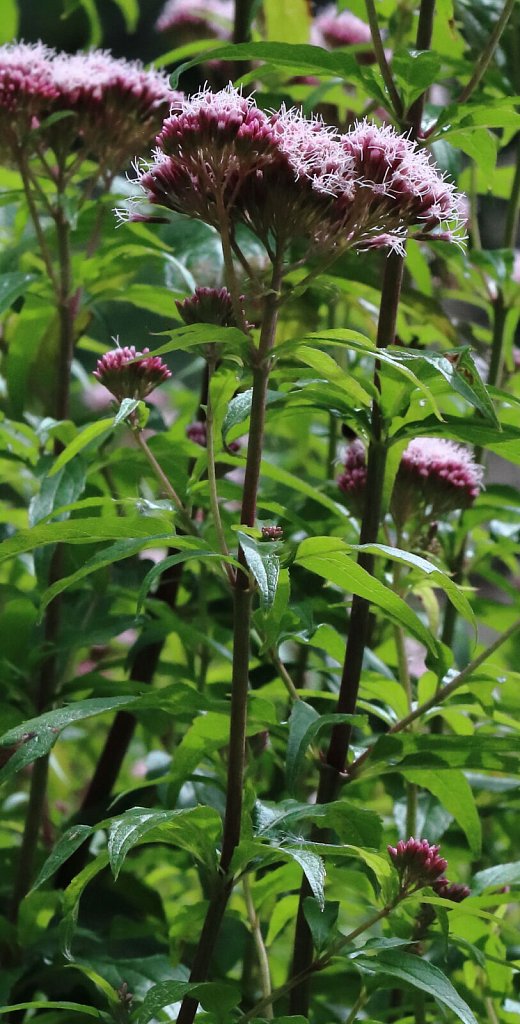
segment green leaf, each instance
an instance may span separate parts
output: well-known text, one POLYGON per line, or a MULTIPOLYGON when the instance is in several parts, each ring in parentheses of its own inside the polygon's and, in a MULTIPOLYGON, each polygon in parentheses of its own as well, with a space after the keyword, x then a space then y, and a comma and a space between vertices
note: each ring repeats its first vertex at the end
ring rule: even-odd
POLYGON ((182 1000, 184 996, 189 995, 198 1000, 206 1011, 215 1011, 219 1014, 228 1014, 238 1003, 240 999, 239 989, 225 983, 215 982, 193 983, 178 981, 166 981, 153 986, 146 995, 142 1005, 133 1016, 134 1024, 146 1024, 156 1017, 160 1010, 182 1000))
POLYGON ((49 473, 50 477, 59 472, 69 461, 104 435, 108 436, 114 427, 115 421, 113 417, 108 417, 94 422, 81 430, 70 444, 67 445, 57 458, 52 468, 49 473))
POLYGON ((114 1, 121 12, 124 18, 126 30, 130 33, 134 33, 139 22, 140 12, 138 0, 114 0, 114 1))
MULTIPOLYGON (((225 443, 228 434, 233 427, 245 422, 249 418, 251 410, 252 394, 252 387, 236 395, 227 405, 227 410, 224 417, 222 425, 222 437, 225 443)), ((289 396, 284 392, 272 390, 268 390, 266 397, 266 405, 269 407, 275 405, 286 405, 289 396)))
POLYGON ((309 746, 323 728, 346 723, 357 725, 363 724, 364 717, 360 715, 339 714, 319 715, 312 707, 302 700, 294 702, 289 721, 289 735, 286 758, 286 779, 289 792, 293 792, 297 786, 302 772, 306 753, 309 746))
POLYGON ((397 83, 405 97, 405 105, 408 106, 433 83, 438 81, 441 64, 441 60, 438 54, 433 50, 408 50, 404 51, 400 50, 392 55, 392 72, 396 77, 397 83))
POLYGON ((0 771, 0 782, 4 782, 23 767, 48 753, 57 741, 59 734, 66 726, 106 712, 115 710, 131 704, 136 698, 126 696, 121 697, 95 698, 77 702, 62 708, 48 712, 36 718, 30 719, 4 734, 0 739, 0 747, 8 747, 21 744, 15 751, 0 771))
POLYGON ((238 531, 238 537, 248 566, 259 588, 262 606, 267 610, 271 608, 275 600, 280 568, 280 561, 279 556, 269 550, 270 545, 266 544, 262 547, 262 542, 256 543, 254 539, 241 531, 238 531))
MULTIPOLYGON (((157 563, 146 575, 142 583, 137 596, 137 603, 136 614, 140 613, 147 595, 152 586, 164 571, 173 566, 191 558, 205 560, 217 560, 220 562, 226 562, 243 572, 243 568, 237 560, 229 556, 225 556, 220 553, 209 549, 199 548, 195 546, 168 557, 157 563)), ((180 543, 183 543, 183 539, 179 538, 180 543)), ((177 547, 177 537, 174 542, 177 547)))
POLYGON ((380 555, 417 569, 428 576, 434 584, 444 590, 450 601, 461 615, 476 629, 476 620, 470 604, 462 591, 447 573, 437 567, 426 559, 411 552, 381 544, 366 544, 364 545, 349 545, 350 550, 357 551, 365 551, 380 555))
POLYGON ((423 957, 412 955, 401 950, 384 949, 378 951, 372 956, 361 955, 356 957, 354 962, 363 971, 371 974, 384 975, 392 979, 398 979, 432 996, 440 1003, 449 1009, 465 1024, 479 1024, 471 1010, 458 994, 448 979, 438 968, 423 957))
POLYGON ((93 826, 78 824, 69 829, 58 841, 49 857, 45 862, 32 888, 35 890, 45 883, 58 869, 95 831, 95 827, 93 826))
POLYGON ((63 893, 63 918, 61 926, 64 956, 72 960, 71 945, 76 926, 80 900, 84 890, 91 880, 108 865, 108 855, 104 850, 81 871, 72 880, 63 893))
POLYGON ((266 21, 267 35, 267 41, 307 44, 309 36, 311 20, 309 7, 306 0, 291 0, 291 4, 280 4, 278 0, 264 0, 263 13, 266 21))
POLYGON ((143 404, 137 399, 124 398, 121 403, 118 411, 113 420, 113 425, 115 426, 124 421, 136 410, 139 405, 143 404))
MULTIPOLYGON (((74 573, 55 582, 43 594, 40 605, 40 615, 47 606, 56 596, 77 583, 89 575, 116 562, 133 556, 148 548, 156 548, 171 543, 172 539, 171 535, 164 533, 153 535, 145 540, 141 538, 137 540, 120 540, 98 552, 74 573)), ((175 541, 176 545, 184 544, 184 538, 176 537, 175 541)))
MULTIPOLYGON (((4 313, 11 306, 15 300, 25 293, 32 282, 37 279, 35 275, 17 272, 2 274, 0 277, 0 314, 4 313)), ((2 6, 2 15, 0 31, 0 37, 4 34, 6 21, 9 17, 9 11, 4 10, 4 6, 2 6)), ((7 0, 8 5, 13 0, 7 0)))
POLYGON ((170 352, 187 350, 195 346, 217 343, 223 344, 226 351, 239 351, 247 342, 247 338, 238 328, 209 324, 195 324, 181 327, 164 333, 170 336, 171 341, 150 352, 150 357, 161 356, 170 352))
POLYGON ((316 371, 327 381, 336 385, 346 394, 353 405, 365 407, 371 405, 374 389, 368 381, 364 382, 369 386, 369 391, 364 387, 353 377, 351 372, 345 372, 331 356, 324 352, 304 345, 300 345, 291 353, 294 357, 316 371))
POLYGON ((448 770, 442 772, 410 770, 405 773, 407 780, 432 793, 454 818, 466 834, 472 852, 475 857, 480 857, 482 842, 482 832, 480 820, 472 790, 470 785, 462 771, 448 770))
MULTIPOLYGON (((0 562, 51 543, 69 543, 76 544, 95 543, 106 540, 115 540, 122 537, 150 539, 155 536, 153 528, 154 523, 145 517, 125 517, 108 516, 104 517, 91 517, 39 525, 31 529, 20 531, 14 536, 0 543, 0 562)), ((175 539, 172 533, 171 540, 175 539)))
POLYGON ((320 907, 314 899, 307 897, 304 901, 303 905, 305 917, 311 931, 313 942, 317 952, 320 953, 328 948, 331 944, 337 932, 336 925, 339 911, 340 903, 335 901, 326 901, 323 907, 320 907))
POLYGON ((330 537, 316 537, 305 540, 298 546, 295 563, 305 568, 346 591, 357 595, 376 605, 383 610, 391 621, 405 627, 412 635, 429 649, 435 657, 439 656, 438 644, 430 632, 405 602, 348 556, 348 547, 341 540, 330 537))
POLYGON ((418 353, 409 351, 391 349, 398 361, 418 365, 425 364, 443 377, 455 392, 459 394, 470 404, 477 408, 485 420, 500 431, 500 425, 496 415, 495 409, 485 385, 481 378, 469 348, 465 347, 446 354, 424 351, 418 353))
POLYGON ((274 67, 287 69, 299 75, 312 74, 331 76, 349 80, 360 78, 360 69, 354 57, 344 52, 340 53, 329 52, 315 46, 299 44, 292 45, 284 42, 271 42, 269 43, 247 43, 213 48, 179 67, 172 75, 170 80, 172 88, 178 88, 179 78, 184 72, 208 59, 209 52, 212 59, 235 61, 263 61, 274 67))
POLYGON ((371 748, 369 757, 363 768, 363 775, 368 768, 376 772, 406 771, 419 769, 423 770, 442 771, 455 768, 464 770, 479 769, 486 771, 503 772, 517 777, 520 771, 520 749, 517 736, 504 735, 498 736, 481 733, 473 736, 441 735, 388 735, 379 737, 371 748))
POLYGON ((155 811, 144 808, 135 807, 128 811, 120 818, 112 821, 109 828, 108 847, 111 868, 116 880, 128 853, 134 846, 142 842, 151 842, 172 843, 186 849, 212 870, 216 868, 216 852, 215 845, 221 829, 221 820, 217 812, 210 808, 201 806, 192 808, 169 811, 155 811))
POLYGON ((36 1010, 40 1009, 45 1010, 56 1009, 79 1013, 92 1017, 98 1020, 107 1021, 107 1015, 92 1007, 82 1004, 65 1001, 48 1001, 47 999, 15 1004, 8 1006, 0 1006, 0 1014, 4 1014, 18 1011, 29 1010, 36 1010))
POLYGON ((520 883, 520 861, 497 865, 479 872, 474 877, 471 884, 472 893, 476 895, 490 889, 495 889, 520 883))
POLYGON ((378 848, 381 840, 382 832, 382 823, 380 817, 373 811, 342 798, 327 804, 310 804, 300 803, 294 800, 285 800, 271 808, 260 804, 262 824, 258 831, 259 835, 268 834, 272 831, 282 832, 304 823, 312 822, 320 828, 334 830, 342 844, 378 848))
POLYGON ((278 851, 285 859, 292 858, 302 869, 320 909, 323 910, 325 905, 324 893, 325 875, 325 868, 321 857, 315 852, 300 847, 294 848, 284 843, 283 846, 278 847, 278 851))

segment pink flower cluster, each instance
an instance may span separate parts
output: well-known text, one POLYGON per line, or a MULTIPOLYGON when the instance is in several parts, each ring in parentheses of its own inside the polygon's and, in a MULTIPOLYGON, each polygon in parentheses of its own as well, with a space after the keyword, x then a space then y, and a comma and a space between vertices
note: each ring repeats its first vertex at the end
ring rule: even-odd
MULTIPOLYGON (((195 421, 186 427, 186 436, 193 442, 202 447, 207 447, 207 426, 205 421, 195 421)), ((232 441, 227 444, 228 451, 234 454, 239 453, 241 446, 238 441, 232 441)))
POLYGON ((439 846, 430 844, 426 839, 418 840, 411 837, 408 841, 399 841, 396 847, 387 846, 388 853, 399 875, 401 889, 405 891, 416 890, 427 885, 431 885, 442 876, 448 865, 447 861, 439 855, 439 846))
POLYGON ((205 36, 224 40, 231 39, 231 30, 234 14, 234 0, 167 0, 160 13, 155 25, 157 32, 164 32, 174 29, 181 32, 187 32, 196 36, 205 36))
MULTIPOLYGON (((419 514, 423 515, 438 516, 454 510, 469 507, 481 491, 483 484, 483 467, 475 462, 471 451, 449 440, 436 438, 420 437, 411 441, 403 453, 395 481, 391 501, 391 510, 396 522, 403 524, 419 514)), ((366 452, 362 442, 357 438, 346 449, 343 459, 343 471, 337 479, 338 485, 346 496, 348 505, 354 514, 360 515, 363 509, 366 480, 366 452)))
POLYGON ((438 896, 456 903, 460 903, 469 896, 471 891, 468 886, 458 883, 450 883, 447 878, 441 877, 434 882, 432 887, 438 896))
MULTIPOLYGON (((315 45, 328 49, 363 45, 371 48, 372 40, 369 25, 348 10, 337 11, 335 4, 329 4, 315 17, 311 30, 311 42, 315 45)), ((361 63, 372 63, 375 59, 372 48, 365 53, 359 54, 358 58, 361 63)))
POLYGON ((367 477, 366 452, 362 440, 356 439, 345 450, 343 461, 343 471, 337 479, 338 486, 347 496, 349 506, 355 514, 362 515, 364 507, 366 481, 367 477))
POLYGON ((305 117, 301 111, 282 108, 269 116, 231 85, 215 94, 206 89, 181 103, 180 110, 167 119, 158 137, 153 163, 141 163, 137 179, 146 200, 221 228, 224 218, 247 224, 269 249, 273 237, 282 248, 295 237, 328 251, 378 244, 400 249, 410 227, 416 227, 416 236, 456 241, 461 198, 414 142, 387 127, 381 128, 365 119, 344 135, 317 119, 305 117))
POLYGON ((94 375, 120 403, 126 398, 142 400, 147 396, 158 386, 172 376, 171 372, 158 356, 146 356, 150 349, 144 348, 143 352, 136 351, 135 346, 119 347, 104 354, 98 361, 94 375))
POLYGON ((478 496, 483 486, 483 467, 475 462, 471 451, 449 440, 423 437, 411 441, 402 456, 392 495, 392 511, 394 518, 399 519, 414 513, 419 505, 435 517, 456 509, 468 508, 478 496))
POLYGON ((113 58, 109 52, 96 50, 73 55, 54 51, 40 44, 13 43, 0 47, 0 127, 3 136, 2 153, 15 160, 20 149, 29 145, 29 131, 39 127, 39 145, 68 150, 81 148, 87 156, 95 156, 105 168, 116 169, 126 163, 138 148, 153 137, 172 105, 179 102, 181 96, 170 89, 167 76, 161 73, 145 70, 141 63, 113 58), (68 116, 45 123, 49 116, 69 112, 68 116))

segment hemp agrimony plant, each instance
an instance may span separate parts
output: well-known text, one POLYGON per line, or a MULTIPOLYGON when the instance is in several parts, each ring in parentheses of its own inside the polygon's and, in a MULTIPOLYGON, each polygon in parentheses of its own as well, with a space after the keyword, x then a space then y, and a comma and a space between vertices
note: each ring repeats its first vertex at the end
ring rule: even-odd
MULTIPOLYGON (((423 1024, 439 1020, 509 1024, 518 1012, 515 789, 519 766, 516 655, 520 625, 517 577, 520 442, 515 345, 519 309, 517 242, 520 181, 515 8, 422 3, 318 5, 313 19, 304 0, 192 4, 169 0, 154 28, 179 47, 156 62, 177 67, 173 78, 95 49, 69 56, 36 41, 0 47, 0 151, 6 254, 0 285, 4 378, 0 642, 4 675, 0 781, 6 785, 1 820, 4 907, 0 994, 8 1019, 201 1022, 423 1024), (225 84, 237 65, 243 82, 225 84)), ((92 26, 100 24, 95 5, 84 5, 92 26)), ((142 29, 153 27, 143 4, 142 29)))

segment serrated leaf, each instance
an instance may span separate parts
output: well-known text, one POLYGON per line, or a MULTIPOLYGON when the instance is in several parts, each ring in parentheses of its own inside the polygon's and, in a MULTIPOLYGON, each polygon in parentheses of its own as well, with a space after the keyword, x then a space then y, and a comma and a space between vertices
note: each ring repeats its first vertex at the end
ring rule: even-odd
POLYGON ((195 324, 181 327, 164 333, 170 336, 171 341, 164 344, 149 353, 149 357, 161 356, 170 352, 187 350, 195 346, 217 343, 224 345, 226 351, 239 351, 247 342, 247 338, 238 328, 209 324, 195 324))
POLYGON ((187 994, 199 1001, 204 1009, 210 1011, 216 1011, 220 1014, 228 1014, 238 1003, 240 999, 239 989, 225 983, 215 982, 193 983, 178 981, 166 981, 152 987, 146 995, 142 1005, 133 1016, 134 1024, 146 1024, 157 1017, 158 1012, 166 1007, 182 1000, 187 994))
POLYGON ((332 829, 338 836, 341 843, 359 846, 363 844, 368 847, 378 848, 382 834, 382 821, 375 812, 345 799, 341 799, 325 804, 306 804, 291 800, 284 800, 273 808, 266 808, 260 804, 254 805, 268 811, 265 823, 259 827, 258 834, 287 830, 306 822, 311 822, 325 829, 332 829))
POLYGON ((216 855, 215 844, 220 830, 221 822, 218 813, 207 807, 198 807, 168 811, 152 811, 146 808, 134 807, 118 819, 112 821, 109 828, 108 847, 111 868, 116 880, 128 853, 134 846, 142 842, 170 842, 190 851, 196 858, 210 868, 216 868, 216 855))
POLYGON ((96 1009, 90 1006, 73 1002, 63 1001, 36 1000, 29 1002, 14 1004, 7 1006, 0 1006, 0 1014, 13 1013, 26 1010, 49 1010, 53 1009, 62 1010, 66 1010, 70 1012, 81 1013, 99 1020, 104 1021, 108 1020, 107 1015, 96 1009))
POLYGON ((325 907, 324 891, 325 877, 326 873, 322 859, 318 854, 307 849, 295 848, 286 845, 278 847, 279 852, 285 857, 291 858, 297 862, 302 869, 320 909, 325 907))
MULTIPOLYGON (((230 556, 225 556, 220 553, 209 549, 199 548, 195 546, 168 557, 157 563, 146 575, 142 583, 137 596, 137 601, 136 614, 140 613, 147 595, 152 586, 159 578, 161 574, 169 568, 191 558, 203 560, 215 560, 229 564, 241 571, 244 569, 239 562, 230 556)), ((177 544, 177 537, 174 543, 177 544)))
POLYGON ((328 382, 334 384, 342 390, 353 405, 362 407, 371 405, 374 389, 368 381, 370 392, 353 377, 352 372, 346 373, 331 356, 324 352, 301 344, 291 353, 294 357, 313 369, 328 382))
POLYGON ((211 59, 238 61, 265 61, 274 67, 290 69, 299 74, 323 74, 348 80, 360 78, 361 74, 359 67, 354 57, 344 52, 340 54, 326 51, 316 46, 275 42, 268 43, 248 43, 222 46, 214 48, 181 65, 172 75, 170 80, 172 88, 176 89, 181 75, 191 68, 206 60, 211 52, 211 59))
POLYGON ((520 774, 520 749, 517 736, 507 735, 496 736, 487 734, 480 734, 472 736, 440 735, 388 735, 378 738, 370 751, 370 755, 363 767, 363 775, 366 769, 382 772, 423 769, 437 771, 442 771, 455 768, 464 770, 475 769, 504 772, 514 776, 520 774))
POLYGON ((390 978, 400 980, 434 997, 438 1002, 447 1007, 465 1024, 479 1024, 468 1005, 464 1002, 443 972, 423 957, 412 955, 401 950, 380 950, 372 957, 360 955, 354 961, 358 968, 370 974, 385 975, 390 978))
POLYGON ((256 543, 254 539, 239 530, 238 536, 247 564, 258 586, 262 605, 267 610, 272 607, 276 596, 280 567, 280 561, 279 556, 272 552, 267 550, 267 544, 262 551, 262 542, 256 543))

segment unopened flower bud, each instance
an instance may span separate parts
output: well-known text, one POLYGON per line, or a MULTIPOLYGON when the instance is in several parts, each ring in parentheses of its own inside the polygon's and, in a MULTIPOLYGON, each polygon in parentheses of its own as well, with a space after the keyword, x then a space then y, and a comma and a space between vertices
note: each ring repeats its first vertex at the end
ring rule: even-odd
POLYGON ((172 376, 171 372, 158 356, 147 356, 149 349, 145 347, 142 353, 137 351, 134 346, 123 347, 119 347, 106 353, 98 361, 94 375, 111 393, 120 402, 126 398, 142 400, 148 395, 159 385, 172 376))
POLYGON ((396 848, 388 845, 387 849, 390 857, 398 873, 402 890, 415 890, 428 885, 432 885, 436 879, 442 876, 448 865, 446 860, 438 855, 439 846, 430 844, 427 840, 418 840, 411 837, 408 841, 399 841, 396 848))
POLYGON ((271 541, 275 541, 279 540, 283 538, 284 531, 282 527, 277 525, 273 525, 271 526, 263 526, 261 531, 263 539, 271 541))
POLYGON ((447 878, 442 877, 433 882, 432 887, 438 896, 456 903, 460 903, 469 896, 471 891, 467 885, 456 883, 450 883, 447 878))

